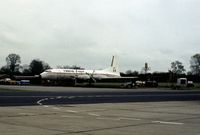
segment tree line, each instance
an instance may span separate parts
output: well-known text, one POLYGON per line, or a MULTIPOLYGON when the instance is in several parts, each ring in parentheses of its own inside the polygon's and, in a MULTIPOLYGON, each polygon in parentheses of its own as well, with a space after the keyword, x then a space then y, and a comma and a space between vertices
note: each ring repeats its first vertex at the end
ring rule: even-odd
MULTIPOLYGON (((165 80, 173 81, 175 78, 184 76, 196 78, 198 78, 194 80, 198 80, 199 77, 200 79, 200 54, 196 54, 192 56, 190 60, 190 71, 187 72, 187 74, 183 64, 179 61, 177 60, 173 62, 171 62, 171 67, 169 71, 160 73, 158 72, 148 73, 148 70, 150 70, 150 68, 147 63, 144 64, 146 65, 142 68, 142 72, 128 70, 124 73, 121 73, 122 76, 139 76, 140 78, 147 79, 152 79, 160 81, 167 81, 165 80)), ((7 74, 11 76, 16 75, 38 75, 44 71, 51 68, 48 63, 45 62, 39 59, 33 59, 30 63, 29 65, 20 65, 21 63, 21 59, 20 55, 12 53, 6 57, 6 65, 0 68, 0 74, 7 74)), ((84 69, 78 66, 58 66, 58 68, 65 68, 80 69, 84 69)))
MULTIPOLYGON (((171 67, 169 71, 167 72, 171 72, 175 74, 180 74, 195 75, 199 75, 200 77, 200 54, 196 54, 192 56, 190 60, 190 71, 187 72, 187 74, 184 66, 185 65, 181 64, 183 63, 177 60, 173 62, 171 62, 171 67)), ((149 68, 148 63, 145 63, 145 66, 143 67, 141 72, 137 71, 127 70, 125 73, 125 74, 132 75, 144 74, 148 73, 148 70, 150 70, 150 66, 149 68)), ((157 73, 156 71, 155 73, 157 73)))
MULTIPOLYGON (((48 63, 45 62, 39 59, 33 59, 30 63, 30 64, 21 65, 21 59, 20 55, 12 53, 8 55, 5 60, 6 60, 6 65, 0 68, 0 74, 7 74, 11 76, 12 77, 14 75, 38 75, 44 71, 51 68, 48 63)), ((57 66, 57 68, 64 69, 68 68, 69 69, 84 69, 79 66, 75 66, 77 65, 70 66, 66 65, 67 66, 57 66)))
POLYGON ((39 59, 33 59, 30 63, 29 65, 20 65, 21 63, 21 57, 17 54, 11 53, 13 54, 9 54, 6 58, 6 65, 2 67, 1 66, 0 73, 3 74, 7 74, 11 76, 16 75, 39 75, 39 74, 47 69, 48 69, 52 68, 45 62, 39 59))
POLYGON ((142 69, 141 72, 137 71, 128 70, 124 73, 121 73, 122 76, 138 76, 140 79, 145 80, 155 80, 159 82, 174 82, 178 79, 177 78, 185 77, 196 82, 200 82, 200 54, 196 54, 192 56, 191 55, 190 64, 190 71, 186 72, 184 65, 179 61, 178 60, 171 62, 171 66, 169 70, 166 72, 157 72, 149 73, 150 68, 146 62, 145 65, 142 69))

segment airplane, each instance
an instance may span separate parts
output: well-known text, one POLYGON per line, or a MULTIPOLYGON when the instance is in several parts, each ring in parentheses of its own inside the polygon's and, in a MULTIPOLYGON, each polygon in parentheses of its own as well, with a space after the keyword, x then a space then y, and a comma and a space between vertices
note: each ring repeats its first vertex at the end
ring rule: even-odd
POLYGON ((129 80, 133 81, 131 83, 134 83, 133 80, 137 79, 137 77, 121 77, 120 74, 118 62, 116 58, 116 56, 112 56, 112 59, 110 67, 107 68, 102 70, 94 70, 76 69, 49 69, 45 71, 40 74, 42 80, 49 80, 53 81, 60 80, 65 80, 70 79, 75 81, 76 84, 77 80, 89 80, 89 83, 95 83, 100 80, 106 80, 108 81, 113 80, 117 80, 119 83, 119 80, 123 80, 127 81, 128 78, 129 82, 131 81, 129 80))

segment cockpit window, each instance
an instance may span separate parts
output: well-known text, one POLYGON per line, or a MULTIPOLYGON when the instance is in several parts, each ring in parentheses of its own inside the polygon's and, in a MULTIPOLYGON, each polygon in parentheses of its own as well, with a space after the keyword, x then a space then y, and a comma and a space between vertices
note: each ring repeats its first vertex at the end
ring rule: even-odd
POLYGON ((51 72, 51 70, 47 70, 44 72, 51 72))

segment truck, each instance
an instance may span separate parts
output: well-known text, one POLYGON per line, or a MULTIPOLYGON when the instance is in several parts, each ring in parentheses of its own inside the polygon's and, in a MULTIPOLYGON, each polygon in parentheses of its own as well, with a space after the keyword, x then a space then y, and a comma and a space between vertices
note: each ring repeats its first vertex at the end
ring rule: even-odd
POLYGON ((187 78, 179 78, 178 77, 176 86, 179 87, 194 87, 193 81, 188 81, 187 78))

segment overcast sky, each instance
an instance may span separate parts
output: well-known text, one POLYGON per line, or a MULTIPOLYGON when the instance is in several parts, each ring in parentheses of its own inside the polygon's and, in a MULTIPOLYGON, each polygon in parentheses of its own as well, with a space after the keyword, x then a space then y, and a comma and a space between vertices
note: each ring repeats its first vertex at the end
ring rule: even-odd
POLYGON ((78 65, 90 69, 98 69, 105 68, 110 65, 112 54, 118 55, 121 71, 125 71, 129 69, 140 71, 146 61, 153 71, 168 71, 171 62, 177 60, 182 62, 186 69, 189 69, 189 61, 191 56, 200 52, 200 0, 0 0, 0 66, 6 65, 5 58, 11 53, 15 53, 21 56, 22 64, 29 64, 32 59, 38 58, 45 61, 52 67, 59 65, 78 65))

